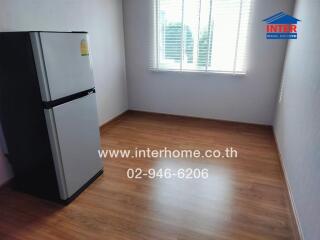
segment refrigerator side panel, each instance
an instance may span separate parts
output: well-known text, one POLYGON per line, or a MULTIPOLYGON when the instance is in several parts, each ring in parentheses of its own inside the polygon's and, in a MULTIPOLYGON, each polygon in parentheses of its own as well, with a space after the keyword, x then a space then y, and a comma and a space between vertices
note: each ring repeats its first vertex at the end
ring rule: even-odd
POLYGON ((59 189, 60 197, 62 200, 66 200, 68 197, 66 183, 63 166, 61 153, 59 141, 56 127, 55 122, 54 114, 52 109, 44 110, 48 131, 51 147, 54 163, 57 179, 59 189))
POLYGON ((28 193, 50 200, 59 200, 60 196, 51 148, 42 101, 39 85, 30 35, 28 32, 9 32, 5 33, 0 33, 0 50, 1 54, 0 63, 0 113, 1 123, 8 150, 8 159, 11 164, 14 174, 13 187, 18 190, 28 193))

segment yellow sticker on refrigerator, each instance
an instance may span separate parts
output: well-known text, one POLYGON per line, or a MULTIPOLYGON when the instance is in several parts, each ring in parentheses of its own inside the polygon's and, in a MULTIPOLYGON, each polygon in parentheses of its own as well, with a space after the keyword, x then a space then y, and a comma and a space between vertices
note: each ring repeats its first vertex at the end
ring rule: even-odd
POLYGON ((80 44, 80 48, 81 56, 88 56, 89 54, 89 50, 88 43, 86 39, 82 39, 80 44))

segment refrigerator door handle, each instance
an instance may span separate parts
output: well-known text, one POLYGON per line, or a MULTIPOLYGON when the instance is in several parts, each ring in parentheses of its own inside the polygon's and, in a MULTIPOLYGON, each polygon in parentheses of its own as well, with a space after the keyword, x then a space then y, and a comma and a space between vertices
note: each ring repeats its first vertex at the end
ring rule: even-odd
POLYGON ((81 92, 62 98, 52 101, 47 101, 49 102, 43 101, 43 105, 44 109, 49 109, 63 104, 81 98, 95 93, 95 89, 94 88, 81 92))

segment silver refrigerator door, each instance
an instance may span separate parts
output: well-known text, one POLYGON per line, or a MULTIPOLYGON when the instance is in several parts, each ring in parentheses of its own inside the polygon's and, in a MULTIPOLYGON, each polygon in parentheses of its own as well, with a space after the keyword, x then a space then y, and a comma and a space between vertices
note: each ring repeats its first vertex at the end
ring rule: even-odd
POLYGON ((103 167, 102 161, 97 154, 100 147, 100 141, 97 115, 95 94, 91 94, 84 97, 66 103, 45 111, 46 118, 48 129, 55 165, 60 192, 60 197, 64 200, 69 198, 100 171, 103 167))
POLYGON ((33 32, 30 33, 40 86, 42 98, 43 101, 51 101, 93 88, 94 86, 93 74, 89 53, 88 33, 66 33, 44 32, 33 32))

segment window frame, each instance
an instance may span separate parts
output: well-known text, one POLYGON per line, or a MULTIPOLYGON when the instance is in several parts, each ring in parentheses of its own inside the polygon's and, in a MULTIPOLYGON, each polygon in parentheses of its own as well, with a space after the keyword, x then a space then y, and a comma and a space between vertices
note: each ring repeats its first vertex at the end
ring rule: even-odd
MULTIPOLYGON (((193 74, 216 75, 222 75, 226 76, 227 75, 237 77, 244 77, 248 75, 249 69, 249 65, 247 62, 245 71, 224 71, 205 69, 207 70, 185 69, 182 68, 178 69, 173 69, 161 67, 159 65, 159 39, 159 15, 158 17, 159 11, 159 0, 153 0, 153 7, 152 5, 153 13, 153 35, 152 58, 152 66, 148 69, 155 73, 189 73, 193 74)), ((246 45, 249 46, 249 39, 250 33, 249 28, 251 21, 251 16, 249 16, 249 19, 246 45)), ((253 8, 254 0, 251 0, 251 8, 253 8)), ((246 47, 247 55, 248 57, 249 53, 248 47, 246 47)), ((188 1, 184 0, 182 1, 188 1)))

